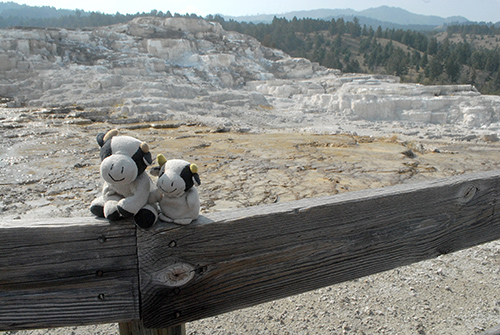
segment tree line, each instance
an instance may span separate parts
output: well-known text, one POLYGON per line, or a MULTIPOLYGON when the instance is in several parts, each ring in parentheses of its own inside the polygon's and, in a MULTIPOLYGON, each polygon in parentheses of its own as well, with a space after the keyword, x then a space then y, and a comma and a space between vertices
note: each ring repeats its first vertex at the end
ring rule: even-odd
MULTIPOLYGON (((177 13, 171 14, 170 11, 165 12, 154 10, 147 12, 132 14, 122 14, 118 12, 115 14, 107 14, 99 12, 87 12, 80 10, 75 10, 73 14, 46 17, 46 15, 30 15, 31 11, 25 12, 24 16, 12 15, 0 15, 0 28, 17 27, 61 28, 73 29, 104 26, 128 22, 137 17, 154 16, 167 18, 170 17, 185 17, 200 18, 196 15, 187 13, 184 15, 177 13)), ((36 13, 43 13, 52 7, 29 7, 32 8, 37 8, 36 13)))

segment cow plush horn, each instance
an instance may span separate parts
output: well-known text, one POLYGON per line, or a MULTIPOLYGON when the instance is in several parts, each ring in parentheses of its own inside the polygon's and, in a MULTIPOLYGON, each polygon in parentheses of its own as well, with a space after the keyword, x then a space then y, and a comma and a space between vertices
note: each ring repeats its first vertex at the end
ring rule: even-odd
POLYGON ((116 129, 112 129, 110 130, 105 134, 103 138, 103 142, 105 142, 109 139, 117 135, 118 134, 118 130, 116 129))
POLYGON ((148 144, 146 142, 142 142, 140 145, 140 149, 141 149, 143 153, 148 153, 150 149, 149 148, 148 144))
POLYGON ((158 154, 157 157, 157 161, 160 167, 164 165, 167 161, 167 160, 163 154, 158 154))

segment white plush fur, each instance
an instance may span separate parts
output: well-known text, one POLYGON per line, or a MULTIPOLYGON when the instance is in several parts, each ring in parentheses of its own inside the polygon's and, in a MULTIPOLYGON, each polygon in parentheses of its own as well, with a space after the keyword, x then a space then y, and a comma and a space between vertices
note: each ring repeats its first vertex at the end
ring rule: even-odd
POLYGON ((121 154, 130 157, 133 155, 141 143, 141 141, 135 138, 128 136, 117 136, 113 137, 113 154, 121 154))
POLYGON ((182 195, 177 197, 169 197, 164 194, 160 196, 159 204, 161 211, 159 215, 159 219, 166 222, 173 222, 177 224, 186 225, 190 223, 198 217, 200 206, 199 196, 197 189, 193 187, 182 195))
POLYGON ((131 213, 136 213, 147 204, 149 194, 152 188, 152 183, 149 177, 145 174, 141 174, 139 177, 129 184, 104 183, 102 195, 105 205, 105 214, 106 212, 106 205, 111 206, 108 202, 116 201, 116 205, 131 213))

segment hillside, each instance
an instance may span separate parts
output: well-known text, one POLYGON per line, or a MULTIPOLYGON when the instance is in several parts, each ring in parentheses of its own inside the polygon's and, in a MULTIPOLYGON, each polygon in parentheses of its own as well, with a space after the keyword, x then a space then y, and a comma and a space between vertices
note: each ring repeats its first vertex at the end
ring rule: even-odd
POLYGON ((401 8, 385 6, 381 6, 376 8, 370 8, 359 12, 359 15, 372 18, 385 22, 390 22, 402 25, 420 25, 439 26, 451 23, 461 23, 470 22, 466 17, 457 16, 442 18, 444 17, 415 14, 401 8))
MULTIPOLYGON (((381 6, 360 11, 356 11, 351 9, 328 9, 324 8, 320 9, 304 11, 298 11, 276 14, 244 16, 235 17, 225 16, 223 17, 228 20, 233 19, 240 22, 267 23, 271 23, 275 16, 291 20, 295 17, 300 18, 308 18, 326 20, 337 19, 342 17, 346 20, 352 20, 355 16, 360 20, 361 24, 366 24, 367 26, 387 28, 425 30, 431 30, 443 25, 453 23, 464 23, 469 21, 463 17, 450 17, 446 18, 435 16, 431 16, 415 14, 400 8, 385 6, 381 6)), ((79 10, 59 9, 52 7, 44 6, 42 7, 23 5, 10 1, 11 2, 0 2, 0 16, 5 20, 9 18, 15 18, 19 21, 24 18, 38 19, 35 24, 40 24, 40 19, 60 18, 64 16, 75 16, 77 19, 83 17, 91 15, 92 13, 79 10)), ((106 16, 108 14, 97 13, 93 12, 94 15, 99 14, 106 16)))
POLYGON ((439 32, 435 36, 439 42, 444 42, 447 38, 451 44, 456 44, 465 43, 469 44, 472 49, 483 49, 494 50, 500 47, 500 34, 470 34, 472 33, 464 34, 444 32, 439 32))
POLYGON ((54 7, 44 6, 40 7, 36 6, 21 5, 14 2, 0 2, 0 28, 16 27, 20 26, 24 27, 67 28, 79 28, 101 26, 126 22, 138 16, 145 16, 145 13, 132 15, 124 15, 117 13, 112 15, 98 12, 88 12, 80 10, 58 9, 54 7))
POLYGON ((403 82, 415 82, 427 84, 468 84, 473 85, 484 94, 500 94, 500 29, 492 25, 470 25, 448 26, 446 33, 425 33, 412 30, 374 28, 361 25, 360 21, 355 17, 352 22, 341 19, 327 21, 315 19, 298 19, 274 18, 271 24, 242 23, 232 20, 226 21, 221 17, 214 17, 226 30, 233 30, 253 36, 266 46, 280 49, 295 57, 304 57, 323 66, 342 70, 344 72, 357 72, 395 75, 401 77, 403 82))
MULTIPOLYGON (((274 16, 269 23, 251 23, 209 15, 206 20, 219 22, 225 30, 234 31, 254 37, 265 46, 282 50, 291 56, 306 58, 323 66, 348 72, 396 75, 404 82, 431 84, 473 84, 482 94, 500 94, 500 28, 493 25, 477 24, 447 25, 451 22, 467 22, 465 18, 459 17, 443 18, 419 15, 394 7, 383 6, 358 12, 351 10, 321 10, 286 13, 280 18, 274 16), (429 31, 437 26, 441 25, 441 31, 429 31)), ((51 7, 32 7, 3 1, 0 5, 0 27, 23 26, 78 28, 122 24, 139 17, 152 16, 160 18, 184 17, 176 13, 152 11, 148 13, 139 13, 132 15, 93 13, 78 11, 57 10, 51 7)), ((258 18, 264 21, 269 20, 269 16, 258 18)), ((187 14, 192 19, 197 15, 187 14)))

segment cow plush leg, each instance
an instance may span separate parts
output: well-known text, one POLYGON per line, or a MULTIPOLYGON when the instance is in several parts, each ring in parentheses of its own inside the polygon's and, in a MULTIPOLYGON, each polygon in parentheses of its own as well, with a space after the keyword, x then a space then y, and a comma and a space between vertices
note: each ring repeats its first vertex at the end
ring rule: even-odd
POLYGON ((158 214, 154 207, 148 204, 147 205, 140 209, 138 213, 134 216, 134 220, 137 225, 142 228, 149 228, 157 221, 158 215, 158 214))
POLYGON ((104 216, 108 219, 112 221, 118 220, 122 218, 122 217, 118 209, 118 201, 116 200, 109 200, 105 202, 104 207, 104 216))
POLYGON ((99 217, 105 217, 104 212, 104 200, 102 196, 100 196, 92 201, 90 208, 91 213, 99 217))
POLYGON ((174 220, 167 216, 162 213, 160 213, 159 216, 160 220, 166 222, 174 222, 174 220))
POLYGON ((189 224, 194 220, 190 219, 176 219, 172 221, 175 223, 181 225, 187 225, 189 224))

